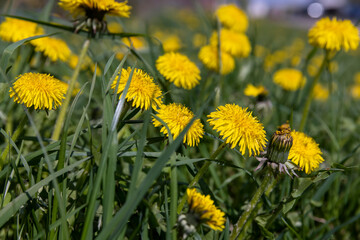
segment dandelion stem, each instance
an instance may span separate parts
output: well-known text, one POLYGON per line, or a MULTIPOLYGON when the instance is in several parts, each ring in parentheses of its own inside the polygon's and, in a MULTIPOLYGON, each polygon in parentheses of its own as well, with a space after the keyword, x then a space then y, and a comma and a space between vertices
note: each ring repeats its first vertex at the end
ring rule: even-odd
MULTIPOLYGON (((171 166, 172 164, 170 175, 170 182, 171 186, 170 193, 171 200, 170 205, 170 227, 172 230, 176 223, 177 217, 176 219, 177 213, 178 191, 177 173, 176 160, 176 155, 172 153, 171 160, 171 166)), ((177 233, 176 231, 172 231, 172 239, 175 240, 177 239, 177 233)))
MULTIPOLYGON (((14 142, 16 141, 20 134, 22 132, 27 121, 27 117, 25 114, 21 120, 18 126, 10 139, 14 142)), ((10 149, 10 140, 7 145, 1 155, 0 164, 0 168, 5 162, 5 161, 10 149)))
POLYGON ((273 174, 272 175, 271 169, 267 168, 263 179, 261 184, 255 193, 248 206, 248 207, 243 213, 238 220, 234 227, 234 229, 230 237, 231 240, 233 240, 237 239, 253 212, 260 200, 262 196, 268 187, 272 182, 272 178, 273 174))
POLYGON ((302 115, 302 118, 300 124, 299 131, 303 131, 305 127, 308 115, 310 109, 311 103, 313 99, 314 90, 315 86, 320 78, 321 75, 326 65, 327 65, 329 53, 330 52, 326 51, 325 56, 319 69, 317 73, 312 82, 305 104, 302 115))
MULTIPOLYGON (((210 161, 207 161, 201 168, 192 180, 188 186, 188 188, 194 187, 198 182, 204 174, 208 170, 209 166, 214 162, 210 161)), ((224 148, 225 148, 226 144, 224 141, 210 157, 210 160, 214 160, 221 152, 224 148)), ((185 194, 184 194, 181 199, 181 201, 177 209, 177 213, 180 214, 187 199, 187 195, 185 194)))
POLYGON ((52 138, 55 141, 59 139, 60 135, 63 125, 68 107, 71 99, 72 93, 76 83, 80 70, 82 64, 85 58, 88 49, 90 45, 90 39, 86 39, 83 45, 79 58, 77 65, 74 71, 70 81, 65 100, 64 101, 60 110, 60 112, 56 122, 52 138))

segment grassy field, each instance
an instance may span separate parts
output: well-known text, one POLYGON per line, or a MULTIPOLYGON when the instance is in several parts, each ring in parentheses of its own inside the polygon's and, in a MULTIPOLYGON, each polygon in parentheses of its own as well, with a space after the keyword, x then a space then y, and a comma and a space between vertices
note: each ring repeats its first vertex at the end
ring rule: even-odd
POLYGON ((123 4, 120 10, 98 10, 93 6, 79 6, 75 23, 71 15, 76 7, 65 5, 72 0, 49 1, 41 12, 27 12, 22 9, 4 9, 0 31, 0 239, 264 239, 360 239, 359 149, 360 145, 360 50, 354 47, 348 51, 331 51, 309 43, 308 29, 300 29, 267 20, 247 20, 246 16, 230 26, 217 10, 207 10, 198 4, 192 9, 172 9, 155 13, 145 19, 132 14, 123 4), (283 77, 277 74, 283 69, 296 70, 283 77), (52 11, 59 2, 63 4, 55 15, 52 11), (10 19, 17 19, 8 29, 5 24, 10 19), (100 12, 108 15, 104 24, 100 12), (213 49, 205 53, 204 46, 213 49))

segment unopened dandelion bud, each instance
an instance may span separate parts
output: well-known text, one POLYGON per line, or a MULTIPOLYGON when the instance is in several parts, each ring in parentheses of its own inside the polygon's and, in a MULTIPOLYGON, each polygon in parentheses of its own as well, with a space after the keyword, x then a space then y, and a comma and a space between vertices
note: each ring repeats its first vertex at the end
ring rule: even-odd
POLYGON ((273 134, 269 143, 267 154, 268 161, 280 163, 284 163, 287 161, 289 152, 291 147, 293 143, 293 139, 291 135, 291 129, 288 123, 285 123, 278 127, 278 130, 273 134))

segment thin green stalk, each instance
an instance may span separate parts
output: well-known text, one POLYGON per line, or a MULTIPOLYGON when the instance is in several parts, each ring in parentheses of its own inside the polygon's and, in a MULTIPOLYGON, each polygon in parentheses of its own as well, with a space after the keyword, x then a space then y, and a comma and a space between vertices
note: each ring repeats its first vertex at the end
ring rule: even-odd
POLYGON ((65 118, 67 111, 68 106, 69 106, 73 90, 75 86, 80 70, 82 64, 85 59, 86 54, 90 45, 90 39, 86 39, 84 43, 80 54, 78 63, 72 75, 65 99, 60 110, 60 112, 55 125, 54 131, 52 137, 53 140, 58 140, 65 120, 65 118))
POLYGON ((303 131, 305 127, 308 115, 310 109, 311 103, 313 99, 314 90, 315 86, 319 80, 322 73, 326 66, 328 61, 329 53, 330 52, 326 51, 325 56, 319 69, 317 73, 312 82, 305 104, 302 115, 302 118, 300 124, 299 131, 303 131))
MULTIPOLYGON (((189 184, 188 187, 189 188, 194 187, 205 173, 206 171, 207 173, 209 166, 214 162, 210 161, 207 161, 201 168, 189 184)), ((224 141, 210 157, 210 160, 214 160, 221 152, 224 148, 225 148, 226 144, 224 141)), ((177 209, 177 213, 180 214, 187 199, 187 195, 185 194, 184 194, 181 199, 180 204, 179 204, 177 209)))
POLYGON ((230 237, 231 240, 239 239, 238 238, 238 237, 246 224, 250 219, 251 214, 252 214, 260 200, 262 196, 266 190, 272 182, 272 177, 273 175, 270 168, 267 168, 264 177, 260 186, 255 193, 247 208, 240 217, 234 227, 234 229, 230 237))
MULTIPOLYGON (((27 121, 27 117, 28 116, 24 115, 15 131, 11 138, 12 141, 15 142, 24 128, 25 125, 27 121)), ((5 162, 5 161, 10 149, 10 141, 9 141, 4 150, 1 156, 0 163, 0 168, 5 162)))
MULTIPOLYGON (((176 158, 175 154, 172 154, 171 161, 171 166, 172 164, 170 175, 170 200, 171 198, 170 207, 170 229, 173 229, 177 221, 177 213, 178 193, 178 188, 177 175, 176 158)), ((172 236, 172 240, 176 240, 177 238, 177 234, 176 230, 173 230, 171 236, 172 236)))

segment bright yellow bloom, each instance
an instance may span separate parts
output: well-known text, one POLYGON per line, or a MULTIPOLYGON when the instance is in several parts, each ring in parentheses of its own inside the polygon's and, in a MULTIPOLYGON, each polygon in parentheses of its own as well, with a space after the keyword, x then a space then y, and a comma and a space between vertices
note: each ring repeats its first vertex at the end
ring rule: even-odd
POLYGON ((290 68, 283 68, 285 69, 281 69, 274 73, 273 77, 273 81, 284 89, 290 91, 295 91, 301 88, 305 85, 306 81, 306 79, 299 70, 290 68))
MULTIPOLYGON (((244 57, 242 58, 248 57, 251 51, 251 46, 250 42, 248 38, 245 34, 226 29, 221 29, 220 34, 221 49, 226 52, 236 57, 244 57)), ((210 39, 210 44, 216 47, 218 46, 218 36, 217 32, 213 32, 213 33, 210 39)))
POLYGON ((182 44, 180 38, 176 35, 169 35, 162 41, 163 49, 166 52, 175 52, 179 50, 181 48, 182 44))
MULTIPOLYGON (((174 139, 176 139, 183 130, 194 116, 194 114, 186 107, 180 104, 172 103, 168 105, 162 105, 157 111, 159 112, 155 115, 164 121, 168 127, 174 139)), ((182 142, 185 143, 189 146, 197 146, 203 136, 204 132, 203 125, 200 120, 201 119, 196 119, 186 134, 182 142)), ((164 127, 161 122, 160 123, 157 119, 153 118, 153 123, 155 127, 163 126, 162 127, 160 131, 167 136, 170 136, 165 126, 164 127)))
POLYGON ((44 34, 44 29, 39 26, 35 23, 23 20, 12 18, 6 17, 4 23, 3 21, 0 25, 0 38, 5 41, 11 42, 15 42, 31 37, 44 34))
POLYGON ((46 109, 51 110, 56 108, 61 105, 62 101, 65 97, 66 92, 69 85, 59 80, 48 74, 32 73, 26 73, 22 75, 19 75, 13 85, 10 89, 10 97, 14 97, 14 102, 22 104, 23 102, 26 107, 30 107, 34 106, 35 109, 46 109))
POLYGON ((208 117, 208 121, 211 126, 213 126, 213 129, 219 132, 220 136, 225 140, 225 142, 231 145, 231 148, 235 148, 239 144, 241 154, 245 155, 246 151, 250 155, 248 156, 257 155, 262 151, 263 151, 266 144, 266 134, 263 125, 256 119, 258 118, 252 116, 252 112, 248 112, 246 107, 245 109, 235 104, 225 104, 227 105, 218 107, 216 111, 209 114, 208 117))
MULTIPOLYGON (((126 100, 129 102, 133 102, 131 106, 147 110, 152 102, 152 108, 155 109, 161 105, 162 105, 162 93, 159 87, 155 83, 152 77, 147 74, 140 69, 135 68, 133 73, 128 91, 126 95, 126 100)), ((120 81, 117 76, 111 85, 111 89, 116 89, 116 85, 118 84, 117 93, 121 93, 118 99, 120 99, 125 88, 126 84, 129 79, 129 76, 132 70, 129 66, 126 70, 124 67, 121 71, 120 81)))
POLYGON ((67 45, 66 42, 60 39, 48 37, 43 37, 45 38, 41 38, 33 40, 31 42, 35 47, 35 51, 37 51, 41 52, 52 61, 55 61, 60 60, 66 62, 67 62, 71 54, 71 51, 67 45))
POLYGON ((317 83, 314 88, 314 99, 321 101, 326 101, 328 99, 329 95, 329 90, 323 86, 321 84, 317 83))
POLYGON ((114 34, 116 33, 120 33, 124 30, 123 29, 120 23, 116 22, 111 22, 107 24, 107 27, 109 32, 114 34))
POLYGON ((205 196, 198 192, 194 189, 187 189, 187 193, 188 197, 187 201, 189 206, 189 214, 193 215, 196 220, 200 220, 200 222, 204 223, 214 230, 222 231, 225 227, 225 213, 223 212, 214 205, 214 201, 211 199, 209 195, 205 196))
POLYGON ((127 6, 127 1, 123 2, 117 2, 114 0, 59 0, 59 6, 68 11, 75 16, 84 14, 88 16, 86 17, 92 18, 96 18, 100 21, 102 20, 105 14, 128 18, 130 15, 131 6, 127 6))
POLYGON ((350 20, 338 20, 334 18, 330 20, 328 17, 319 20, 315 25, 315 26, 310 29, 308 34, 309 42, 312 45, 332 51, 338 51, 342 49, 346 51, 351 50, 356 50, 359 44, 359 33, 358 29, 354 26, 350 20))
POLYGON ((235 66, 235 61, 233 57, 229 54, 223 51, 221 51, 221 70, 219 70, 219 62, 218 51, 217 47, 212 46, 210 45, 206 45, 200 49, 198 56, 200 60, 207 68, 216 72, 221 73, 221 75, 225 75, 228 74, 234 70, 235 66))
POLYGON ((360 84, 356 84, 352 86, 350 90, 351 90, 351 94, 354 99, 360 99, 360 84))
POLYGON ((227 5, 222 5, 217 9, 215 14, 218 18, 221 24, 226 28, 232 29, 232 30, 240 32, 244 32, 247 30, 248 26, 248 20, 246 14, 234 4, 231 4, 227 5))
POLYGON ((122 38, 123 43, 127 46, 129 47, 133 46, 132 47, 138 50, 142 48, 144 48, 145 44, 143 38, 139 37, 130 37, 128 38, 122 38))
POLYGON ((291 135, 293 138, 293 144, 290 150, 288 158, 294 163, 301 169, 305 171, 307 175, 310 173, 320 166, 318 165, 323 162, 322 153, 314 139, 301 132, 292 131, 291 135))
POLYGON ((200 71, 196 64, 189 60, 190 59, 186 56, 179 53, 170 52, 172 53, 167 53, 159 57, 156 61, 156 67, 159 72, 169 81, 174 83, 176 87, 181 87, 185 89, 191 89, 198 85, 200 80, 200 71))
POLYGON ((255 86, 251 84, 248 84, 245 89, 244 92, 244 93, 246 96, 257 97, 260 95, 266 95, 269 93, 263 85, 255 86))

